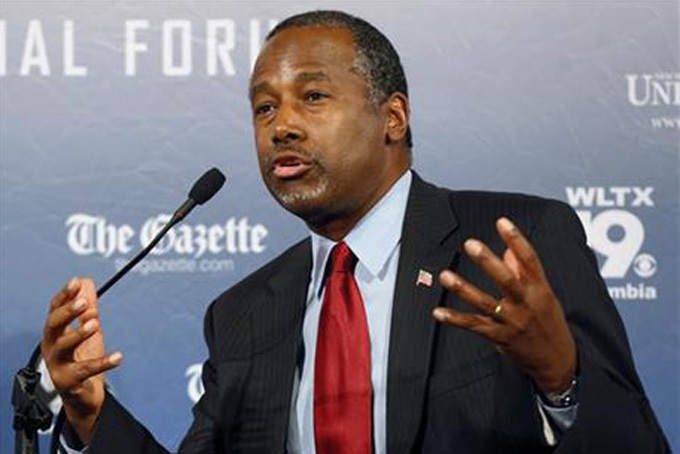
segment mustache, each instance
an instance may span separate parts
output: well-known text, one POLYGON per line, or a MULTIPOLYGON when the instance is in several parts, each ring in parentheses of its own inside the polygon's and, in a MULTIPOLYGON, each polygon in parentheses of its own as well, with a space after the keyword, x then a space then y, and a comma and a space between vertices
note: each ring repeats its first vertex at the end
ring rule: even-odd
POLYGON ((302 147, 293 145, 274 145, 270 150, 265 163, 267 169, 272 170, 277 162, 282 156, 296 158, 302 161, 308 162, 314 165, 324 167, 323 159, 319 157, 317 153, 311 152, 302 147))

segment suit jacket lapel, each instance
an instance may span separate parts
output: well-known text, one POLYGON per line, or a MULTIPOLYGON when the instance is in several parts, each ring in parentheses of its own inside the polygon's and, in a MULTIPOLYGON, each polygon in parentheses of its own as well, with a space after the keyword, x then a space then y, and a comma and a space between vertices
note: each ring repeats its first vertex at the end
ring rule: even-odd
POLYGON ((394 296, 388 366, 387 429, 387 453, 392 454, 405 454, 411 451, 421 422, 436 323, 431 314, 443 295, 443 289, 438 282, 438 273, 443 269, 451 266, 460 252, 460 240, 456 234, 457 222, 448 201, 448 193, 424 182, 415 173, 408 201, 401 242, 400 259, 394 296), (432 286, 417 284, 420 269, 432 275, 432 286))

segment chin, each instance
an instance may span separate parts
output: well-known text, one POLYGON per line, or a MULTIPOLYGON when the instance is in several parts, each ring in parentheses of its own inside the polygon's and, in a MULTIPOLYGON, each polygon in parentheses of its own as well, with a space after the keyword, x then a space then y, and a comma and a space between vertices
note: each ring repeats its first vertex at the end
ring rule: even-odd
POLYGON ((327 180, 324 180, 311 187, 293 187, 283 188, 279 186, 270 185, 269 190, 281 206, 288 211, 308 222, 313 219, 324 215, 329 210, 329 186, 327 180))

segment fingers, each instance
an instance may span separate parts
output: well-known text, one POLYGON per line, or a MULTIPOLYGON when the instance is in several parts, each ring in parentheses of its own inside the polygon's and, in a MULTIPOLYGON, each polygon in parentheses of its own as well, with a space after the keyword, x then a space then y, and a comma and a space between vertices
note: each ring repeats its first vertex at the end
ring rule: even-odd
POLYGON ((65 303, 69 301, 77 294, 81 286, 81 282, 75 277, 53 297, 50 304, 50 312, 54 311, 65 303))
POLYGON ((44 336, 47 341, 54 342, 60 336, 64 335, 67 331, 68 326, 77 318, 81 318, 81 326, 86 322, 85 317, 92 318, 97 316, 96 310, 92 310, 88 301, 83 297, 78 297, 73 301, 69 301, 67 305, 65 303, 50 313, 45 323, 44 330, 44 336))
POLYGON ((496 223, 497 231, 504 241, 513 252, 523 268, 529 273, 527 274, 535 279, 543 279, 544 275, 541 263, 535 251, 529 242, 520 231, 509 219, 503 217, 498 219, 496 223))
POLYGON ((48 315, 44 326, 43 337, 49 342, 53 342, 60 336, 67 332, 67 329, 71 322, 77 318, 81 313, 85 312, 88 306, 87 301, 83 298, 78 298, 73 301, 68 301, 68 304, 63 304, 48 315))
POLYGON ((441 322, 453 325, 483 334, 489 334, 493 328, 493 322, 489 317, 479 314, 465 313, 449 308, 438 307, 434 309, 433 314, 436 319, 441 322))
POLYGON ((449 308, 438 307, 433 310, 433 317, 440 322, 466 329, 477 333, 489 338, 493 339, 496 328, 492 319, 487 316, 479 314, 465 313, 449 308))
POLYGON ((502 291, 507 295, 511 296, 514 301, 522 301, 522 287, 515 273, 483 243, 475 239, 469 239, 464 244, 465 251, 470 257, 488 276, 492 278, 502 291))
POLYGON ((443 286, 469 304, 482 312, 482 314, 464 313, 453 309, 440 307, 434 309, 433 316, 440 322, 459 327, 482 335, 496 342, 498 335, 498 329, 502 327, 503 321, 497 309, 501 306, 497 300, 466 281, 451 271, 445 270, 440 275, 440 281, 443 286))
POLYGON ((90 319, 79 329, 67 333, 56 339, 53 346, 53 353, 61 359, 65 359, 69 357, 73 354, 74 349, 78 347, 82 342, 89 338, 97 332, 98 324, 97 319, 90 319))
POLYGON ((440 282, 446 289, 455 294, 468 303, 478 309, 483 313, 487 315, 493 315, 498 304, 497 300, 466 281, 456 274, 449 270, 444 270, 440 275, 440 282))
POLYGON ((75 381, 80 382, 84 381, 91 377, 101 374, 116 367, 122 363, 123 356, 119 351, 110 355, 104 356, 99 358, 77 362, 72 365, 72 377, 75 381))
POLYGON ((98 310, 96 302, 96 293, 93 282, 88 279, 73 278, 63 289, 59 291, 51 301, 50 308, 44 327, 43 335, 48 342, 54 342, 58 336, 60 336, 69 331, 68 327, 77 317, 81 327, 89 320, 98 317, 98 310))
POLYGON ((55 384, 59 383, 60 388, 59 391, 63 398, 74 394, 80 385, 88 380, 116 367, 122 363, 123 355, 119 352, 92 359, 75 362, 51 372, 52 379, 55 384))
POLYGON ((105 354, 104 338, 98 317, 98 312, 96 290, 91 279, 75 278, 52 299, 49 312, 45 323, 41 350, 55 388, 63 399, 64 405, 68 414, 70 408, 81 422, 91 420, 98 415, 104 400, 104 380, 103 373, 121 364, 123 357, 119 352, 109 355, 105 354), (73 326, 77 320, 79 327, 73 326))
POLYGON ((88 301, 95 302, 97 301, 96 290, 94 283, 91 279, 85 278, 77 278, 80 285, 80 296, 85 297, 88 301))

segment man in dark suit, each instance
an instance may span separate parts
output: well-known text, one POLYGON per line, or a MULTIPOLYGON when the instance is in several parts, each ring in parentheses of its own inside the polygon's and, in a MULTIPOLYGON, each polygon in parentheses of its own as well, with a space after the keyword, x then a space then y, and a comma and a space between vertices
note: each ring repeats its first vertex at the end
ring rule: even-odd
MULTIPOLYGON (((293 17, 281 23, 269 36, 253 71, 250 90, 258 157, 265 184, 282 206, 307 222, 311 235, 219 297, 206 313, 205 334, 210 353, 203 375, 206 392, 195 408, 193 424, 179 451, 189 453, 459 453, 621 453, 661 453, 669 450, 636 374, 623 328, 575 214, 563 203, 519 195, 450 191, 429 185, 412 172, 408 93, 399 58, 387 39, 367 22, 339 12, 314 12, 293 17)), ((156 453, 165 451, 104 388, 103 372, 120 364, 121 354, 105 355, 93 284, 88 279, 75 279, 54 298, 44 331, 43 352, 53 380, 65 403, 67 445, 80 440, 92 452, 156 453), (75 331, 67 326, 77 318, 81 326, 75 331)))

